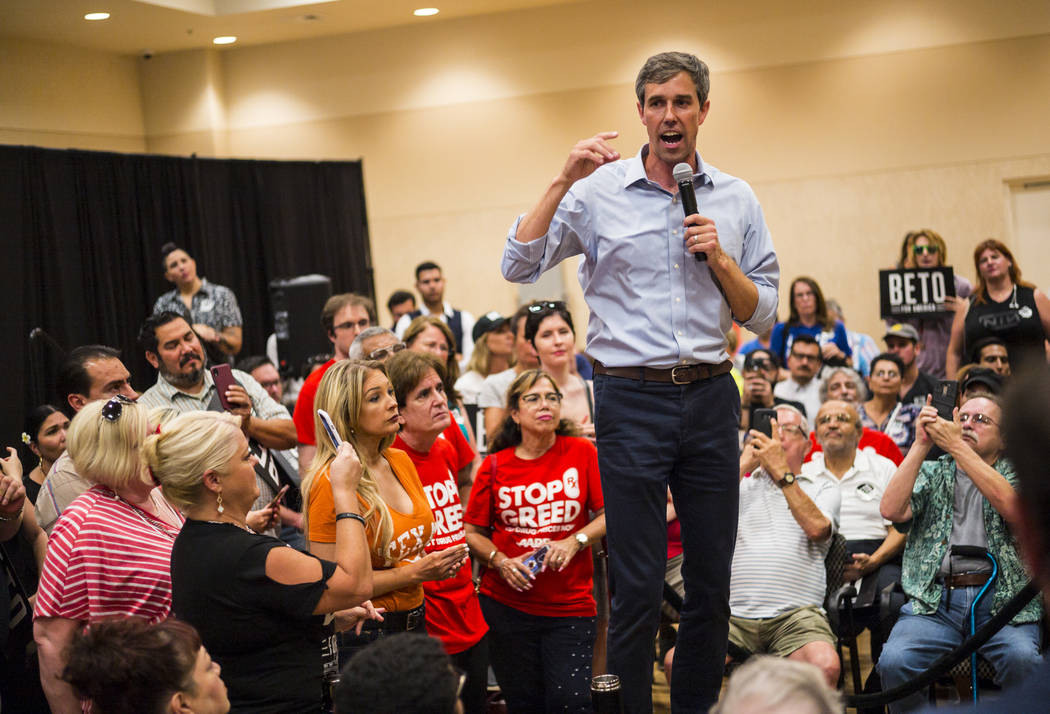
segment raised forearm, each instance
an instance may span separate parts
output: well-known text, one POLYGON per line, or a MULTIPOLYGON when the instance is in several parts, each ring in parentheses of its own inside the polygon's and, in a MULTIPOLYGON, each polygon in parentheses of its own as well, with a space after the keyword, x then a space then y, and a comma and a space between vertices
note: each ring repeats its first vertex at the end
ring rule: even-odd
POLYGON ((921 466, 930 448, 929 444, 923 444, 917 439, 909 450, 904 459, 890 480, 880 503, 880 512, 883 517, 895 523, 902 523, 911 520, 911 496, 921 466))

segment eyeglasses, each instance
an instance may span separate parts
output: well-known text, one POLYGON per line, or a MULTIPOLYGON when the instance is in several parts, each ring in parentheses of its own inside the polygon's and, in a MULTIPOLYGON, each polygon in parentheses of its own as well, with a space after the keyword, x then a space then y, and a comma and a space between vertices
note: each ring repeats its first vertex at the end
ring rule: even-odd
POLYGON ((791 352, 790 356, 797 360, 803 361, 820 362, 822 357, 818 354, 813 355, 807 354, 803 354, 795 352, 791 352))
POLYGON ((872 377, 890 379, 900 377, 899 371, 894 370, 879 370, 872 373, 872 377))
POLYGON ((523 395, 520 397, 520 401, 529 405, 538 405, 542 398, 551 404, 559 404, 562 400, 562 395, 555 392, 548 392, 550 393, 542 394, 532 393, 523 395))
POLYGON ((381 361, 397 353, 406 349, 407 345, 403 342, 399 342, 392 345, 374 350, 368 355, 368 359, 371 360, 381 361))
POLYGON ((818 417, 817 422, 818 424, 823 425, 827 424, 833 421, 835 421, 841 424, 853 424, 852 418, 847 414, 837 413, 835 414, 826 414, 818 417))
POLYGON ((793 433, 799 436, 806 436, 800 426, 794 425, 783 425, 779 427, 782 436, 785 433, 793 433))
POLYGON ((939 248, 934 245, 913 245, 913 251, 915 255, 935 254, 939 253, 939 248))
POLYGON ((531 313, 538 313, 547 310, 565 310, 566 306, 564 301, 544 301, 533 304, 528 307, 528 311, 531 313))
POLYGON ((124 404, 134 404, 134 401, 121 394, 117 394, 110 399, 103 407, 101 411, 101 416, 108 421, 112 422, 116 422, 122 414, 124 404))
POLYGON ((997 423, 985 415, 980 413, 973 414, 961 413, 959 416, 959 423, 964 424, 970 422, 970 421, 984 425, 997 425, 997 423))
POLYGON ((357 328, 361 330, 367 329, 370 325, 370 320, 366 318, 356 321, 349 321, 342 323, 333 326, 333 330, 348 329, 357 328))

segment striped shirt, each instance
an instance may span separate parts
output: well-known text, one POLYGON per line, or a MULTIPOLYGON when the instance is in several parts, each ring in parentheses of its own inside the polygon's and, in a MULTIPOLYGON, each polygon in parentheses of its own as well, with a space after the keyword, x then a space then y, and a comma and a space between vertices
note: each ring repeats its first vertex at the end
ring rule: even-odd
MULTIPOLYGON (((89 622, 116 616, 139 616, 155 624, 168 618, 171 607, 170 559, 172 547, 179 530, 125 501, 107 487, 96 485, 83 494, 62 514, 50 537, 36 602, 35 617, 57 617, 89 622)), ((181 524, 182 518, 155 490, 153 496, 159 508, 168 508, 181 524)))
MULTIPOLYGON (((740 481, 740 503, 736 546, 733 558, 730 588, 730 609, 733 616, 754 619, 770 618, 800 607, 823 605, 826 583, 824 559, 830 544, 830 538, 820 542, 810 541, 791 512, 783 492, 763 470, 759 469, 740 481)), ((838 530, 840 503, 839 490, 825 480, 815 481, 804 475, 798 475, 797 483, 832 524, 833 530, 838 530)))

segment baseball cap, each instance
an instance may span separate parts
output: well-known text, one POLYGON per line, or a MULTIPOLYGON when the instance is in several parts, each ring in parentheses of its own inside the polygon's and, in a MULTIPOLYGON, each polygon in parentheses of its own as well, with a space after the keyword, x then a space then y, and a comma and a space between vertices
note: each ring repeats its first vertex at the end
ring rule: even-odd
POLYGON ((960 391, 964 393, 972 384, 984 384, 994 394, 1001 394, 1004 383, 1002 376, 990 369, 982 367, 974 367, 970 369, 960 385, 960 391))
POLYGON ((487 333, 498 329, 509 320, 497 311, 492 311, 487 313, 477 320, 472 331, 472 338, 474 342, 478 342, 481 337, 487 333))
POLYGON ((911 325, 903 323, 896 323, 891 326, 883 337, 883 341, 890 337, 896 337, 908 339, 914 342, 919 342, 919 336, 917 330, 911 325))

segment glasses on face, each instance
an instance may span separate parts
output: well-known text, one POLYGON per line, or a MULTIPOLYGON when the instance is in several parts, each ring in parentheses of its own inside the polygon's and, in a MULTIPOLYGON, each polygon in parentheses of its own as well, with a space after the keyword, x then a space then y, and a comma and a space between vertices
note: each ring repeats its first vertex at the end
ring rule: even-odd
POLYGON ((980 413, 973 414, 961 413, 959 416, 959 422, 962 424, 973 422, 988 426, 989 425, 997 425, 997 423, 985 415, 980 413))
POLYGON ((350 329, 356 328, 359 330, 367 329, 370 325, 370 320, 366 318, 356 321, 348 321, 333 326, 333 330, 350 329))
POLYGON ((397 353, 406 349, 407 345, 403 342, 399 342, 392 345, 374 350, 368 355, 368 360, 381 361, 397 353))
POLYGON ((562 399, 562 395, 555 392, 549 392, 545 394, 533 393, 522 395, 520 398, 521 402, 533 406, 538 405, 542 399, 551 404, 558 405, 562 399))
POLYGON ((802 430, 800 426, 794 425, 784 425, 779 427, 781 434, 794 434, 797 436, 807 436, 802 430))
POLYGON ((565 310, 567 305, 562 301, 546 301, 542 302, 539 302, 528 307, 528 311, 531 313, 538 313, 547 310, 565 310))
POLYGON ((883 379, 894 379, 900 377, 899 372, 895 370, 878 370, 874 372, 873 371, 872 376, 883 379))
POLYGON ((826 414, 818 417, 817 423, 821 425, 825 425, 834 421, 840 424, 852 424, 852 419, 848 414, 838 413, 833 414, 826 414))
POLYGON ((134 403, 133 401, 121 394, 117 394, 107 401, 101 411, 101 416, 105 419, 111 422, 116 422, 122 414, 124 405, 134 403))
POLYGON ((913 245, 913 254, 918 255, 935 254, 939 253, 939 248, 934 245, 913 245))
POLYGON ((790 356, 797 360, 802 361, 806 361, 818 363, 821 361, 821 356, 818 354, 804 354, 795 352, 791 352, 790 356))

